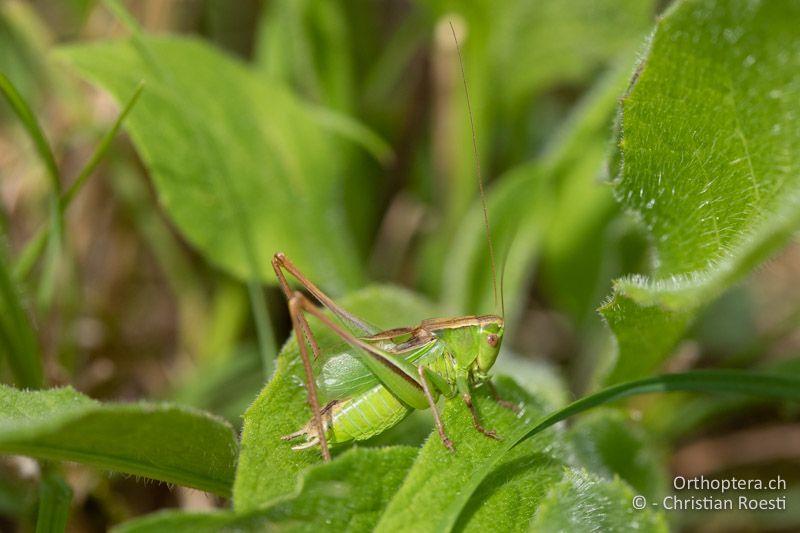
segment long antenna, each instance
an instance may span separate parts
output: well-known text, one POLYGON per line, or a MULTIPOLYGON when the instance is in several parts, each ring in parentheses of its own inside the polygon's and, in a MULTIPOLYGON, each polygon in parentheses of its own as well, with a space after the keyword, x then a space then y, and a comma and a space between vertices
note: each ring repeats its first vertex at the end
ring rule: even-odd
MULTIPOLYGON (((495 309, 498 304, 498 295, 496 269, 494 251, 492 241, 483 181, 477 145, 477 140, 476 133, 465 71, 460 47, 456 32, 452 21, 448 21, 455 43, 461 71, 471 129, 473 150, 479 186, 480 196, 485 226, 485 230, 490 258, 495 309)), ((504 299, 501 289, 500 298, 501 315, 504 317, 504 299)))

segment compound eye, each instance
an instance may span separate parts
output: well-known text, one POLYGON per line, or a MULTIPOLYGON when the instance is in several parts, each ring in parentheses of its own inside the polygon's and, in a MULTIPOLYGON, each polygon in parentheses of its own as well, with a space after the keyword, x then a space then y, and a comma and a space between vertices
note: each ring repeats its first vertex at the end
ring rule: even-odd
POLYGON ((498 336, 495 334, 489 334, 486 338, 487 343, 492 347, 496 347, 498 343, 498 336))

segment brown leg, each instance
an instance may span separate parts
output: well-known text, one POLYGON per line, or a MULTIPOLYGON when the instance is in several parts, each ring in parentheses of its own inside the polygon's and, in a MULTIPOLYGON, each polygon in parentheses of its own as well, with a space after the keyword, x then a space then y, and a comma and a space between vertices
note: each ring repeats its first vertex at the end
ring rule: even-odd
MULTIPOLYGON (((361 349, 387 364, 392 365, 391 357, 361 338, 355 336, 328 316, 301 292, 296 291, 291 294, 289 302, 289 309, 302 360, 305 368, 309 400, 314 415, 313 424, 325 461, 330 460, 330 455, 325 437, 323 420, 324 410, 320 410, 313 370, 302 330, 302 324, 305 319, 304 313, 311 314, 338 336, 353 346, 361 349)), ((309 344, 315 345, 313 334, 309 327, 308 334, 312 340, 309 344)), ((426 397, 433 406, 429 389, 426 393, 426 397)), ((424 384, 419 386, 424 390, 428 385, 424 384)), ((309 443, 309 447, 314 445, 317 443, 309 443)), ((287 435, 287 440, 291 437, 287 435)))
POLYGON ((446 434, 435 404, 436 403, 430 391, 427 378, 425 375, 425 366, 418 366, 418 372, 424 393, 428 401, 435 420, 435 425, 440 438, 444 444, 451 452, 455 451, 454 446, 446 434))
MULTIPOLYGON (((305 319, 302 313, 302 305, 304 297, 302 293, 296 292, 289 298, 289 308, 291 318, 306 376, 306 381, 308 389, 308 398, 312 410, 314 423, 324 462, 332 460, 326 439, 321 409, 319 404, 314 376, 311 361, 309 357, 305 336, 310 336, 313 340, 313 335, 308 327, 306 322, 306 335, 301 332, 303 328, 302 323, 305 319)), ((312 347, 316 345, 316 340, 311 342, 312 347)))
POLYGON ((287 298, 291 298, 292 291, 283 273, 283 269, 288 272, 321 304, 331 310, 334 314, 360 331, 365 335, 370 335, 375 333, 374 328, 357 317, 348 312, 338 305, 303 274, 282 252, 278 252, 273 257, 272 262, 273 268, 287 298))
MULTIPOLYGON (((288 301, 292 300, 294 292, 291 288, 282 270, 283 263, 281 262, 286 260, 283 254, 279 253, 274 256, 272 263, 273 267, 282 289, 288 301)), ((305 316, 300 313, 297 317, 300 328, 305 338, 311 346, 314 354, 315 360, 320 356, 320 349, 311 331, 305 316)), ((293 319, 293 325, 296 332, 298 329, 293 319)))
POLYGON ((475 406, 469 393, 465 393, 462 397, 463 400, 469 409, 472 417, 474 428, 486 436, 492 438, 496 440, 500 440, 495 431, 493 430, 486 430, 480 423, 479 417, 475 406))
POLYGON ((490 381, 485 381, 486 384, 490 391, 495 402, 503 407, 512 411, 517 414, 521 413, 520 412, 520 407, 516 404, 510 401, 502 399, 499 394, 494 384, 490 381))

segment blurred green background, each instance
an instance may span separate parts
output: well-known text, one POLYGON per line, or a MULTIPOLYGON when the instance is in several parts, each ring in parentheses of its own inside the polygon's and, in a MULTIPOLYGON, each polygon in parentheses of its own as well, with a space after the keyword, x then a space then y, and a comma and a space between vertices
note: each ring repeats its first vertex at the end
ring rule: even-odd
MULTIPOLYGON (((309 0, 146 0, 124 3, 137 22, 126 22, 104 4, 88 0, 24 1, 0 1, 0 68, 29 103, 51 145, 65 190, 79 173, 142 79, 146 80, 141 100, 64 216, 63 239, 26 267, 23 258, 52 213, 52 186, 38 152, 5 102, 0 103, 0 220, 3 259, 34 325, 26 346, 42 355, 44 378, 21 384, 0 356, 1 381, 29 386, 70 384, 93 398, 104 400, 167 399, 207 409, 241 426, 241 415, 272 373, 274 356, 289 332, 289 319, 269 265, 270 255, 281 249, 334 298, 374 282, 400 284, 431 300, 442 316, 497 312, 478 192, 470 122, 450 21, 459 35, 498 265, 502 265, 507 324, 505 373, 557 374, 574 397, 598 387, 613 364, 614 342, 597 311, 619 276, 650 272, 653 263, 646 232, 619 204, 607 182, 618 170, 608 164, 616 109, 663 3, 644 0, 437 1, 309 0), (141 30, 149 36, 119 42, 141 30)), ((766 401, 676 396, 635 401, 625 415, 641 422, 658 451, 668 451, 673 472, 710 475, 734 472, 798 477, 798 410, 766 401)), ((791 243, 781 254, 704 309, 663 369, 797 367, 800 249, 791 243)), ((69 466, 66 474, 75 494, 69 530, 98 532, 119 521, 165 507, 207 507, 222 503, 202 494, 69 466)), ((0 528, 29 528, 35 508, 34 481, 28 461, 0 458, 0 528)), ((711 519, 694 515, 676 519, 685 528, 716 527, 711 519)), ((775 527, 800 527, 800 508, 782 515, 775 527)))

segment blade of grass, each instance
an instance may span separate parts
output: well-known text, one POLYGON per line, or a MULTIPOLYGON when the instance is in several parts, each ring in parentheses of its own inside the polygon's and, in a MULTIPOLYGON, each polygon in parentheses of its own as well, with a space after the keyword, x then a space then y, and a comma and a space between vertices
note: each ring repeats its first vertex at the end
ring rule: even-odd
POLYGON ((4 74, 0 73, 0 89, 9 104, 24 126, 45 166, 51 183, 51 191, 49 199, 50 219, 50 231, 47 241, 47 252, 48 260, 39 285, 39 300, 43 303, 51 302, 54 289, 57 265, 61 249, 61 241, 63 226, 63 211, 60 206, 61 186, 60 174, 51 148, 40 125, 30 107, 13 84, 4 74))
MULTIPOLYGON (((144 88, 145 83, 141 82, 111 128, 103 137, 87 163, 78 176, 59 199, 59 207, 62 213, 67 209, 97 167, 109 148, 113 139, 119 130, 124 120, 136 104, 144 88)), ((35 235, 27 244, 21 253, 13 271, 15 279, 25 279, 42 254, 49 239, 51 226, 45 225, 40 228, 35 235)))
POLYGON ((61 198, 61 207, 65 208, 69 205, 85 183, 90 175, 96 168, 110 146, 111 142, 119 130, 124 120, 133 108, 138 100, 144 88, 144 81, 141 81, 137 86, 133 94, 125 106, 112 127, 102 139, 86 165, 78 176, 61 198))
POLYGON ((58 206, 58 196, 51 195, 49 203, 50 205, 50 216, 48 225, 49 231, 45 240, 46 244, 46 258, 37 293, 37 300, 38 304, 41 309, 48 309, 53 300, 56 284, 56 280, 58 269, 58 264, 61 254, 63 227, 63 213, 58 206))
POLYGON ((11 81, 0 71, 0 90, 23 125, 34 144, 38 153, 46 167, 54 191, 60 191, 60 177, 56 162, 50 146, 36 118, 28 105, 11 81))
POLYGON ((49 465, 44 465, 39 490, 39 501, 36 526, 36 533, 63 533, 66 528, 73 492, 64 479, 49 465))
POLYGON ((10 367, 16 382, 19 386, 27 388, 41 388, 44 383, 44 375, 41 356, 36 337, 11 274, 7 268, 4 253, 0 253, 0 349, 7 355, 10 367))
POLYGON ((792 401, 800 401, 800 378, 789 376, 751 373, 742 371, 697 371, 691 372, 661 375, 612 386, 578 400, 543 418, 525 424, 504 440, 503 445, 476 467, 471 479, 458 491, 441 519, 437 531, 451 531, 471 496, 494 467, 509 450, 547 428, 570 417, 595 407, 636 395, 679 391, 740 394, 776 398, 792 401))

